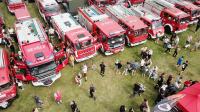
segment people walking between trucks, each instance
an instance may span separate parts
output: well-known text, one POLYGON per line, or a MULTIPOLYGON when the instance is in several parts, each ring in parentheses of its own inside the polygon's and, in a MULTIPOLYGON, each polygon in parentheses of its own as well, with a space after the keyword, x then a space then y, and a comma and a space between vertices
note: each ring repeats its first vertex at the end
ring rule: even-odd
POLYGON ((182 55, 181 58, 180 56, 177 62, 177 65, 178 67, 181 66, 184 58, 182 55))
POLYGON ((80 73, 78 73, 77 75, 76 73, 75 80, 75 81, 78 85, 79 86, 83 85, 82 84, 82 77, 80 73))
POLYGON ((192 35, 189 35, 187 39, 184 47, 187 48, 189 48, 192 42, 192 38, 193 39, 192 35))
POLYGON ((71 101, 70 104, 70 105, 72 112, 80 112, 80 111, 75 101, 71 101))

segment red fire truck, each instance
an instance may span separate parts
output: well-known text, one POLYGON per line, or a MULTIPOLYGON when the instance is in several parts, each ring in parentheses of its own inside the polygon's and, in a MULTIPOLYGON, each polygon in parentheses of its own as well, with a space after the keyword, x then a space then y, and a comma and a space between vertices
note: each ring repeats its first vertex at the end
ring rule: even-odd
POLYGON ((174 7, 175 7, 185 12, 190 15, 190 22, 188 23, 192 24, 198 21, 197 19, 200 17, 200 7, 197 6, 189 2, 181 0, 165 0, 168 2, 174 5, 174 7))
POLYGON ((56 60, 57 55, 61 55, 60 51, 59 54, 55 54, 53 50, 53 47, 48 40, 48 38, 41 24, 37 19, 33 18, 26 18, 28 19, 18 20, 15 24, 15 30, 17 35, 19 46, 19 48, 22 53, 22 60, 24 61, 18 64, 16 63, 19 67, 19 68, 23 68, 26 70, 24 74, 26 75, 17 74, 14 76, 18 79, 26 81, 32 80, 32 84, 35 86, 47 86, 51 85, 54 81, 61 77, 61 74, 58 69, 60 69, 58 65, 63 63, 59 62, 58 64, 56 60))
POLYGON ((53 16, 61 13, 61 9, 58 3, 54 0, 36 0, 36 4, 38 7, 40 13, 43 18, 46 22, 50 22, 49 21, 52 15, 53 16))
POLYGON ((125 29, 126 29, 126 42, 128 46, 133 46, 141 44, 145 42, 148 36, 148 35, 147 31, 148 27, 139 17, 130 14, 128 9, 124 6, 120 5, 116 5, 110 6, 112 5, 108 6, 107 6, 105 10, 105 13, 111 17, 111 18, 117 22, 125 29))
POLYGON ((17 95, 17 89, 14 79, 12 72, 11 73, 9 66, 10 68, 10 64, 8 54, 4 49, 0 48, 0 107, 3 108, 7 108, 11 102, 11 101, 15 99, 17 95))
POLYGON ((75 58, 76 61, 79 62, 86 60, 95 56, 96 54, 97 56, 98 47, 99 49, 100 45, 99 43, 98 45, 97 38, 95 38, 84 28, 68 13, 62 13, 64 14, 55 15, 57 16, 52 16, 51 22, 54 28, 59 36, 60 39, 61 37, 63 41, 64 40, 70 49, 75 58))
POLYGON ((155 39, 155 38, 164 36, 164 28, 162 24, 162 20, 160 16, 156 15, 150 11, 141 6, 136 6, 138 7, 131 7, 130 10, 136 15, 142 18, 140 19, 144 21, 143 22, 149 26, 148 33, 149 33, 149 37, 155 39))
POLYGON ((101 49, 105 54, 106 55, 110 55, 124 50, 125 38, 124 40, 125 34, 124 36, 125 31, 120 25, 105 14, 100 11, 97 7, 93 6, 88 6, 90 7, 83 8, 79 8, 78 10, 78 14, 79 22, 84 26, 92 33, 95 35, 102 44, 102 48, 101 49))
POLYGON ((171 7, 171 4, 163 0, 161 1, 154 0, 146 2, 145 1, 144 7, 154 13, 158 15, 162 18, 162 21, 164 25, 166 33, 167 32, 172 32, 179 33, 187 30, 188 26, 189 18, 189 14, 186 13, 174 7, 171 7), (171 8, 168 7, 170 6, 171 8))
POLYGON ((21 8, 26 7, 26 6, 23 0, 5 0, 7 5, 7 7, 9 11, 9 12, 14 13, 15 10, 21 8))

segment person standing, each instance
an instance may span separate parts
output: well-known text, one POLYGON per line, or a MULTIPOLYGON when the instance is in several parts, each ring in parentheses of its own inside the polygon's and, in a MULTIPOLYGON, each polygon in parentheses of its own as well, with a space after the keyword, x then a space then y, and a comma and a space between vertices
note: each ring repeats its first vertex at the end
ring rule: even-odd
POLYGON ((103 77, 105 73, 105 67, 106 67, 103 61, 100 65, 100 75, 103 77))
POLYGON ((179 57, 179 58, 177 62, 177 65, 178 67, 181 66, 184 59, 184 57, 183 56, 179 57))
POLYGON ((190 37, 189 35, 187 39, 184 47, 187 48, 189 48, 191 44, 193 38, 191 34, 190 37))
POLYGON ((182 72, 186 70, 185 69, 188 67, 188 63, 189 63, 187 59, 182 65, 182 72))
POLYGON ((72 67, 74 68, 74 64, 75 66, 74 62, 75 60, 73 55, 71 53, 69 59, 69 60, 72 67))
POLYGON ((60 91, 56 91, 54 94, 54 98, 57 104, 61 104, 62 102, 62 96, 60 91))
POLYGON ((198 21, 196 26, 195 33, 197 32, 200 27, 200 18, 198 18, 198 21))
POLYGON ((82 68, 83 77, 85 78, 85 81, 87 81, 87 74, 88 68, 86 64, 84 64, 82 68))
POLYGON ((164 81, 164 77, 165 73, 162 73, 159 77, 157 84, 157 85, 159 89, 162 85, 164 81))
POLYGON ((11 44, 10 47, 10 51, 13 53, 15 53, 15 48, 13 44, 11 44))
POLYGON ((133 107, 132 106, 129 110, 129 112, 135 112, 133 107))
POLYGON ((140 106, 140 111, 143 112, 150 112, 150 110, 147 99, 144 99, 144 100, 140 106))
POLYGON ((172 75, 169 75, 166 83, 168 86, 171 85, 172 79, 173 79, 172 75))
POLYGON ((173 57, 175 57, 175 59, 178 54, 179 47, 177 45, 174 50, 173 57))
POLYGON ((126 110, 126 109, 125 105, 121 105, 120 108, 120 112, 125 112, 126 110))
POLYGON ((94 94, 96 91, 96 89, 92 83, 89 89, 89 91, 90 97, 94 99, 95 100, 96 100, 96 96, 94 94))
POLYGON ((80 110, 79 110, 77 105, 75 101, 71 101, 70 104, 70 105, 72 112, 80 112, 80 110))
POLYGON ((167 43, 167 47, 165 51, 166 54, 167 52, 170 53, 172 47, 171 43, 167 43))

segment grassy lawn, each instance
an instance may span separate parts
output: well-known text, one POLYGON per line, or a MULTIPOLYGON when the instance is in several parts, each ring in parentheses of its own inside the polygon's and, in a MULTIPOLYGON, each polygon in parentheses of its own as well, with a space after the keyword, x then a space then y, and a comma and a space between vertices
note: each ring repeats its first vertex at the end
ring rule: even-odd
MULTIPOLYGON (((1 112, 15 112, 17 109, 17 112, 31 112, 35 105, 33 98, 34 94, 40 96, 44 102, 44 107, 40 112, 70 112, 69 101, 74 100, 77 102, 81 112, 118 112, 121 104, 127 105, 128 109, 131 105, 135 108, 136 112, 139 112, 139 106, 144 97, 148 99, 151 107, 153 107, 155 99, 157 95, 153 87, 155 82, 147 78, 142 77, 140 73, 138 73, 134 76, 124 76, 114 73, 114 63, 115 59, 120 59, 124 64, 128 61, 132 60, 139 59, 139 54, 141 47, 146 46, 154 50, 153 59, 153 65, 157 65, 159 68, 159 72, 165 72, 169 74, 173 74, 175 78, 177 74, 177 70, 175 66, 177 59, 173 58, 170 54, 164 54, 163 51, 162 44, 156 44, 152 41, 148 41, 146 44, 131 48, 127 48, 121 53, 115 55, 109 56, 104 56, 100 54, 94 58, 84 62, 76 64, 74 69, 69 66, 65 67, 62 73, 62 77, 58 80, 50 87, 34 87, 30 84, 24 85, 26 90, 22 91, 20 89, 19 93, 20 97, 13 102, 12 106, 1 112), (93 63, 98 66, 103 60, 106 65, 106 76, 102 78, 97 71, 89 70, 88 77, 88 81, 86 82, 83 81, 83 85, 80 87, 74 84, 74 74, 80 71, 80 68, 83 63, 87 63, 89 66, 93 63), (132 88, 134 83, 141 82, 145 85, 146 89, 145 93, 141 96, 139 96, 132 98, 129 97, 132 92, 132 88), (63 97, 63 104, 59 105, 55 104, 53 97, 53 93, 57 90, 61 90, 63 97), (88 91, 89 86, 93 83, 96 88, 97 92, 96 91, 97 100, 95 101, 89 98, 88 91)), ((199 80, 200 70, 200 65, 198 60, 200 57, 200 52, 191 52, 190 54, 188 50, 181 50, 179 56, 184 55, 189 61, 189 66, 187 70, 183 73, 184 79, 188 79, 199 80)), ((7 10, 6 5, 0 2, 0 11, 2 11, 4 15, 6 24, 8 26, 13 26, 15 20, 14 16, 11 16, 7 10)), ((179 35, 181 41, 180 45, 183 46, 188 35, 192 34, 196 40, 200 33, 195 34, 190 30, 194 30, 194 25, 189 30, 179 35)), ((39 14, 37 9, 34 4, 29 4, 28 7, 30 12, 33 17, 37 17, 41 20, 42 19, 39 14)), ((81 0, 74 0, 71 4, 75 5, 76 8, 81 0)))

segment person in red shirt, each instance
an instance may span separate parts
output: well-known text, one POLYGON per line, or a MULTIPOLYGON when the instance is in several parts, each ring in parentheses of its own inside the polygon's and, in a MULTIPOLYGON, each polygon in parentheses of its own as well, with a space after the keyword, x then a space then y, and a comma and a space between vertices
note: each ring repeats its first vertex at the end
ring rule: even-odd
POLYGON ((62 102, 62 96, 60 91, 56 91, 54 94, 54 98, 57 104, 61 104, 62 102))

